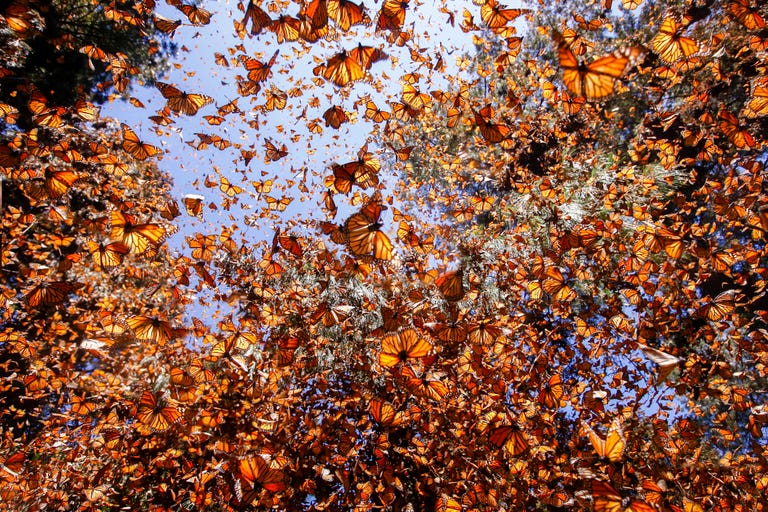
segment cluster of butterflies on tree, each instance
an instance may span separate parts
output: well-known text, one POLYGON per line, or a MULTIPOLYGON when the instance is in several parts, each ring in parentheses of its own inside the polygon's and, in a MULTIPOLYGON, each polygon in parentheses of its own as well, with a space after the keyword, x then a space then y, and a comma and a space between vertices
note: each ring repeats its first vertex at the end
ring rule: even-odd
MULTIPOLYGON (((244 40, 275 39, 280 46, 266 61, 229 49, 246 74, 236 80, 241 97, 265 95, 262 111, 283 110, 290 95, 269 82, 295 49, 335 41, 346 50, 316 56, 312 84, 333 86, 332 105, 322 114, 326 127, 338 130, 356 118, 342 106, 352 92, 370 87, 377 66, 405 48, 417 71, 404 74, 385 111, 367 94, 354 103, 387 148, 362 147, 350 161, 332 154, 324 181, 306 194, 326 213, 303 225, 291 219, 260 244, 238 238, 238 223, 186 236, 185 253, 171 254, 165 244, 183 210, 193 220, 212 205, 200 194, 185 194, 180 207, 155 161, 162 151, 125 124, 105 119, 85 95, 62 107, 21 77, 9 103, 0 103, 3 231, 0 336, 2 387, 0 495, 5 503, 69 510, 117 508, 190 509, 418 510, 589 509, 604 512, 762 510, 766 508, 765 393, 768 326, 765 280, 768 207, 763 182, 768 90, 768 45, 763 8, 744 0, 689 3, 666 10, 647 0, 652 28, 627 41, 600 36, 614 30, 610 1, 538 30, 547 48, 530 55, 514 24, 518 18, 535 21, 535 7, 511 9, 493 0, 466 5, 460 22, 449 4, 436 10, 493 55, 472 65, 473 78, 439 90, 430 80, 450 71, 440 56, 419 47, 413 36, 414 17, 425 7, 414 0, 383 0, 374 12, 349 0, 315 0, 300 3, 242 3, 233 29, 244 40), (186 306, 207 300, 226 304, 230 312, 211 325, 184 317, 186 306), (345 43, 370 26, 383 44, 345 43), (402 181, 389 189, 386 173, 398 170, 402 181), (341 223, 333 222, 340 208, 352 211, 341 223), (589 206, 573 200, 587 189, 589 206)), ((106 19, 172 36, 186 24, 203 30, 212 15, 200 6, 166 0, 185 17, 177 22, 156 14, 153 0, 101 3, 106 19)), ((215 98, 157 81, 165 107, 150 119, 161 128, 179 117, 199 115, 215 98)), ((217 134, 198 133, 195 149, 237 150, 236 163, 283 161, 289 149, 267 138, 263 150, 244 148, 217 134)), ((9 31, 22 43, 45 32, 35 0, 15 0, 1 13, 9 31)), ((109 64, 112 88, 122 93, 138 71, 117 55, 84 44, 82 53, 109 64)), ((266 204, 259 221, 285 209, 292 200, 271 198, 272 179, 250 183, 266 204)), ((220 191, 225 210, 244 189, 223 175, 204 184, 220 191)), ((247 120, 234 99, 204 118, 213 128, 232 115, 247 120)), ((623 0, 627 20, 643 2, 623 0)))

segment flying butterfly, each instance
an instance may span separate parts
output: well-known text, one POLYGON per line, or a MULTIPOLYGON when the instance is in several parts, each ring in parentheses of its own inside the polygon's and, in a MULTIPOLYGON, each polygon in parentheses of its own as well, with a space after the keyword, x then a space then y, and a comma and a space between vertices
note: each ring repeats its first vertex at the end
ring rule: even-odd
POLYGON ((292 16, 280 15, 277 19, 272 21, 268 28, 275 33, 278 43, 282 43, 286 41, 296 41, 299 39, 301 31, 300 26, 300 20, 292 16))
POLYGON ((115 210, 111 214, 111 237, 123 243, 130 248, 131 252, 135 254, 142 254, 148 251, 151 246, 155 248, 160 245, 168 233, 165 227, 159 224, 151 223, 137 223, 135 219, 132 215, 115 210))
POLYGON ((375 123, 379 123, 390 119, 390 112, 379 109, 373 101, 367 101, 366 104, 365 118, 369 119, 375 123))
POLYGON ((751 6, 749 0, 731 0, 727 8, 730 12, 743 26, 749 30, 763 29, 766 25, 765 20, 756 8, 751 6))
POLYGON ((203 208, 203 204, 204 196, 195 194, 188 194, 183 197, 183 203, 188 215, 193 217, 197 217, 202 215, 203 208))
POLYGON ((137 411, 137 416, 139 421, 153 430, 158 431, 167 430, 170 426, 181 418, 181 412, 174 407, 168 406, 162 403, 154 393, 150 391, 144 391, 141 398, 137 411))
POLYGON ((180 25, 181 27, 181 20, 171 20, 155 14, 152 17, 155 28, 159 31, 172 37, 180 25))
POLYGON ((409 7, 409 0, 385 0, 379 13, 376 28, 377 31, 384 30, 397 33, 401 31, 404 23, 407 10, 409 7))
POLYGON ((143 341, 150 341, 162 346, 167 342, 174 337, 174 331, 169 322, 156 317, 144 315, 137 315, 127 319, 126 323, 133 333, 136 339, 143 341))
POLYGON ((684 58, 687 58, 699 51, 699 47, 695 40, 691 38, 683 36, 681 32, 684 26, 673 18, 669 17, 663 21, 658 33, 652 41, 652 47, 664 63, 672 64, 684 58))
POLYGON ((608 483, 593 479, 591 487, 593 502, 593 507, 595 512, 653 512, 656 510, 644 501, 632 500, 625 500, 617 490, 608 483), (627 506, 625 508, 625 501, 627 506))
POLYGON ((379 48, 371 46, 365 46, 359 43, 357 47, 350 50, 349 55, 358 62, 358 64, 365 70, 369 70, 374 63, 387 59, 388 55, 379 48))
POLYGON ((379 363, 382 367, 389 368, 396 366, 400 363, 405 362, 410 359, 415 359, 425 357, 430 352, 432 345, 412 328, 395 333, 389 334, 382 339, 381 350, 379 354, 379 363))
POLYGON ((160 153, 160 149, 152 145, 144 143, 130 127, 125 124, 121 124, 123 141, 122 144, 122 148, 130 154, 134 158, 138 160, 144 160, 160 153))
POLYGON ((130 252, 130 248, 125 244, 121 242, 113 242, 106 245, 92 241, 87 241, 86 243, 97 269, 108 269, 113 268, 121 264, 124 256, 130 252))
POLYGON ((601 438, 591 427, 585 424, 584 427, 588 435, 590 441, 598 457, 605 458, 612 462, 618 462, 622 460, 625 446, 625 440, 623 432, 618 424, 613 425, 605 439, 601 438))
POLYGON ((265 146, 265 155, 264 159, 265 163, 268 163, 280 160, 288 154, 287 146, 284 144, 279 148, 273 143, 269 140, 265 138, 264 148, 265 146))
POLYGON ((463 269, 459 269, 454 271, 443 274, 435 280, 435 284, 438 288, 446 301, 452 302, 459 301, 464 297, 465 291, 463 285, 463 269))
POLYGON ((501 142, 509 136, 511 132, 511 128, 503 124, 493 123, 491 120, 494 114, 493 108, 489 105, 485 105, 479 112, 475 112, 474 116, 475 120, 475 124, 478 128, 482 136, 487 142, 494 143, 501 142))
POLYGON ((175 6, 187 16, 188 20, 194 25, 206 25, 210 23, 211 13, 206 10, 191 4, 180 4, 175 6))
POLYGON ((328 0, 327 7, 329 17, 334 20, 340 29, 345 32, 349 30, 351 26, 361 24, 366 25, 371 22, 365 11, 365 7, 362 3, 357 4, 349 0, 328 0))
POLYGON ((251 28, 250 33, 255 36, 260 34, 262 30, 271 26, 272 20, 266 12, 259 6, 255 4, 253 0, 249 0, 248 5, 245 10, 245 14, 241 22, 243 27, 247 27, 247 23, 251 21, 251 28))
POLYGON ((180 112, 187 115, 194 115, 204 106, 213 102, 212 98, 203 94, 191 93, 187 93, 169 84, 157 81, 155 84, 163 96, 167 101, 167 107, 174 112, 180 112))
POLYGON ((578 60, 571 49, 560 37, 559 40, 558 53, 560 66, 563 70, 563 81, 570 93, 577 97, 583 97, 589 100, 601 99, 609 95, 613 92, 616 80, 624 75, 629 62, 629 57, 618 53, 605 56, 588 63, 583 62, 578 60))
POLYGON ((282 472, 277 469, 271 468, 267 462, 259 455, 257 455, 240 460, 238 466, 240 478, 250 484, 258 484, 258 488, 266 490, 270 492, 278 492, 286 488, 282 472))
POLYGON ((490 432, 489 439, 492 444, 499 448, 503 447, 509 452, 512 457, 517 457, 524 453, 529 447, 528 443, 519 427, 515 425, 503 425, 494 429, 490 432))
POLYGON ((513 21, 518 17, 529 12, 527 9, 509 9, 493 0, 487 0, 481 7, 481 18, 486 25, 493 30, 502 28, 506 26, 508 22, 513 21))
POLYGON ((80 284, 61 281, 53 281, 51 282, 44 282, 36 286, 25 295, 24 300, 27 306, 32 307, 46 306, 63 303, 68 294, 80 287, 80 284))
POLYGON ((390 426, 396 426, 402 423, 403 419, 403 414, 396 411, 392 404, 381 399, 375 398, 369 403, 369 412, 371 416, 379 425, 390 426))
POLYGON ((754 79, 750 86, 750 99, 746 106, 745 113, 747 118, 758 117, 768 115, 768 76, 763 76, 754 79))
POLYGON ((350 250, 355 254, 360 256, 373 255, 376 259, 387 260, 393 259, 392 244, 387 235, 380 230, 382 225, 379 219, 381 212, 386 208, 375 199, 370 202, 359 212, 348 218, 344 227, 347 237, 350 250))
POLYGON ((538 398, 538 402, 549 408, 560 408, 563 404, 564 388, 560 374, 555 374, 541 387, 538 398))
POLYGON ((365 76, 365 71, 357 59, 344 49, 333 56, 325 63, 314 68, 313 73, 316 75, 321 75, 339 87, 343 87, 355 81, 362 80, 365 76))
POLYGON ((325 125, 332 127, 338 130, 342 123, 346 123, 349 119, 344 110, 344 109, 338 106, 332 106, 324 112, 323 117, 325 121, 325 125))

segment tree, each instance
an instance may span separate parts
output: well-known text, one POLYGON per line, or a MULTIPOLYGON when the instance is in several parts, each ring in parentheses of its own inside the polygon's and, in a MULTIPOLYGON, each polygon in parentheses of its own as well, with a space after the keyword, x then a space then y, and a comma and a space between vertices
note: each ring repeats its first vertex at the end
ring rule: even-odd
MULTIPOLYGON (((52 106, 71 106, 80 98, 103 103, 113 91, 124 93, 134 75, 150 82, 164 69, 167 56, 175 51, 175 47, 158 28, 150 10, 135 2, 93 2, 78 0, 59 0, 52 2, 41 2, 33 0, 10 1, 4 9, 4 27, 0 36, 4 60, 2 77, 0 81, 0 100, 21 110, 16 120, 26 127, 32 126, 25 109, 37 92, 52 106)), ((34 109, 31 115, 42 114, 34 109)))

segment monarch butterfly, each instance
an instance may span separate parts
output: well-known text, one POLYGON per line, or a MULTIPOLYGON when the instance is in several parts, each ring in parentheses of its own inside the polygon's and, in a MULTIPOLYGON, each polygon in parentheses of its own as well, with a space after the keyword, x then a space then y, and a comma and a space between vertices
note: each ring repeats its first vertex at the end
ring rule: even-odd
POLYGON ((610 430, 605 440, 596 434, 592 428, 585 424, 584 427, 588 434, 589 439, 596 453, 599 457, 606 458, 612 462, 618 462, 622 460, 625 446, 625 441, 623 433, 619 425, 614 425, 610 430))
POLYGON ((195 385, 195 381, 191 375, 180 368, 176 367, 173 367, 170 372, 170 382, 173 386, 186 387, 191 387, 195 385))
POLYGON ((293 235, 280 235, 278 239, 280 246, 294 256, 299 257, 303 256, 303 249, 297 237, 293 235))
POLYGON ((363 46, 362 44, 358 44, 358 46, 349 52, 350 57, 356 60, 363 70, 369 70, 374 63, 387 59, 388 55, 380 49, 372 46, 363 46))
POLYGON ((286 145, 284 144, 279 148, 273 144, 269 139, 265 139, 264 148, 265 146, 265 163, 268 163, 279 160, 286 156, 288 153, 286 145))
POLYGON ((544 405, 549 408, 559 408, 562 404, 562 399, 564 395, 564 388, 562 384, 562 380, 560 374, 554 374, 542 387, 539 393, 538 400, 539 403, 544 405))
POLYGON ((184 92, 169 84, 157 81, 155 84, 163 96, 167 101, 167 105, 169 109, 175 112, 180 112, 190 116, 196 114, 200 108, 213 102, 212 98, 203 94, 189 93, 184 92))
POLYGON ((202 215, 203 208, 203 204, 204 196, 195 194, 188 194, 183 197, 183 203, 188 214, 193 217, 198 217, 202 215))
POLYGON ((516 457, 525 452, 529 448, 528 443, 525 438, 519 427, 515 425, 503 425, 491 430, 489 437, 489 441, 498 448, 504 447, 509 452, 512 457, 516 457))
POLYGON ((358 60, 345 50, 342 51, 330 58, 325 65, 317 66, 313 71, 314 75, 322 74, 323 77, 340 87, 343 87, 350 83, 364 78, 365 72, 358 60))
POLYGON ((45 282, 36 286, 25 295, 24 300, 27 305, 31 307, 46 306, 63 303, 68 294, 81 286, 79 284, 62 281, 54 281, 52 282, 45 282))
POLYGON ((287 207, 292 201, 292 198, 285 196, 279 199, 265 194, 264 199, 266 200, 269 210, 284 211, 287 207))
POLYGON ((243 27, 247 27, 248 20, 251 22, 251 35, 259 35, 264 28, 269 28, 272 22, 272 20, 266 12, 261 7, 256 5, 253 0, 249 0, 248 6, 245 11, 245 14, 241 22, 243 27))
POLYGON ((159 213, 162 218, 169 221, 173 220, 181 215, 178 204, 175 200, 171 199, 171 200, 165 202, 165 204, 160 208, 159 213))
POLYGON ((223 193, 230 197, 233 197, 241 193, 243 190, 242 188, 236 185, 231 184, 227 177, 222 177, 221 182, 219 188, 223 193))
POLYGON ((320 226, 323 233, 329 235, 334 242, 340 244, 344 244, 348 243, 348 238, 346 233, 346 229, 339 226, 331 222, 321 221, 320 226))
POLYGON ((120 241, 130 248, 131 252, 135 254, 143 254, 148 250, 150 245, 156 248, 160 244, 168 233, 163 225, 151 223, 136 223, 135 219, 130 215, 116 210, 111 213, 111 237, 120 241))
POLYGON ((666 18, 662 23, 658 33, 652 41, 652 46, 654 50, 659 56, 661 60, 668 64, 672 64, 684 58, 687 58, 699 51, 699 47, 695 40, 684 36, 680 32, 684 25, 680 24, 673 18, 666 18))
POLYGON ((296 41, 299 39, 300 31, 300 20, 291 16, 280 15, 278 19, 273 21, 268 28, 275 33, 278 43, 282 43, 286 41, 296 41))
POLYGON ((403 417, 402 413, 396 411, 392 404, 381 399, 375 398, 369 403, 369 412, 372 418, 379 424, 387 426, 396 426, 402 423, 403 417))
POLYGON ((210 382, 214 380, 215 376, 214 372, 210 368, 205 365, 204 361, 197 359, 190 364, 189 371, 190 374, 196 383, 210 382))
POLYGON ((496 0, 487 0, 481 7, 481 18, 491 30, 505 27, 507 23, 514 20, 521 15, 530 12, 528 9, 509 9, 497 3, 496 0))
POLYGON ((417 376, 410 367, 405 367, 402 371, 403 375, 407 377, 406 385, 416 393, 435 401, 439 401, 449 393, 449 389, 444 383, 436 379, 437 375, 427 375, 417 376))
POLYGON ((553 300, 561 302, 570 302, 576 298, 576 292, 566 284, 566 279, 562 272, 556 267, 550 267, 546 269, 545 278, 542 282, 543 289, 552 296, 553 300))
POLYGON ((638 345, 648 359, 659 365, 659 369, 658 382, 663 382, 671 372, 682 360, 670 354, 642 344, 638 343, 638 345))
POLYGON ((130 154, 134 158, 138 160, 144 160, 160 153, 160 149, 154 146, 144 143, 129 126, 125 124, 121 124, 123 141, 122 144, 122 148, 130 154))
POLYGON ((133 332, 136 339, 143 341, 151 341, 156 343, 161 346, 174 337, 174 333, 170 323, 155 317, 143 315, 139 315, 131 317, 127 321, 127 325, 133 332))
POLYGON ((474 116, 475 120, 475 124, 478 128, 482 136, 487 142, 494 143, 500 142, 508 137, 511 132, 510 127, 502 124, 493 123, 489 120, 493 117, 494 112, 490 105, 486 105, 479 112, 475 112, 474 116))
POLYGON ((329 17, 334 20, 341 30, 347 32, 352 25, 362 24, 366 25, 370 24, 370 20, 365 11, 365 7, 362 3, 357 4, 349 0, 328 0, 327 8, 329 17))
POLYGON ((69 169, 57 170, 47 167, 44 172, 44 179, 43 186, 34 186, 29 189, 30 195, 37 199, 42 199, 46 197, 52 199, 57 199, 66 194, 70 187, 82 177, 79 174, 69 169))
POLYGON ((583 55, 587 49, 590 49, 595 45, 583 37, 582 35, 571 29, 567 28, 563 30, 561 36, 563 41, 572 51, 577 56, 583 55))
POLYGON ((285 109, 287 102, 287 94, 273 85, 270 89, 265 91, 266 101, 262 108, 265 111, 281 110, 285 109))
POLYGON ((390 334, 382 338, 382 347, 379 356, 379 362, 382 367, 389 368, 396 366, 400 363, 406 361, 411 358, 413 359, 425 357, 433 347, 427 340, 419 336, 417 332, 413 329, 407 329, 396 333, 390 334))
POLYGON ((580 14, 576 13, 572 13, 573 19, 578 23, 579 27, 583 30, 588 30, 592 31, 597 30, 602 27, 606 20, 604 17, 600 17, 589 20, 585 18, 580 14))
POLYGON ((418 110, 431 103, 431 97, 429 94, 423 93, 410 84, 406 82, 403 87, 402 101, 413 109, 418 110))
POLYGON ((591 486, 595 512, 654 512, 655 509, 643 501, 631 500, 626 508, 623 506, 624 501, 619 492, 609 484, 601 481, 593 480, 591 486))
POLYGON ((257 455, 257 456, 241 459, 238 465, 240 478, 248 483, 271 492, 278 492, 286 488, 282 472, 269 466, 269 465, 262 457, 257 455))
POLYGON ((98 120, 100 112, 100 108, 95 106, 89 102, 81 98, 76 101, 75 106, 76 113, 78 117, 83 120, 92 122, 98 120))
POLYGON ((380 229, 382 225, 379 220, 380 213, 384 208, 381 204, 370 203, 365 208, 347 219, 344 229, 347 235, 349 248, 354 254, 362 256, 372 254, 376 259, 387 260, 392 259, 392 244, 388 237, 380 229))
POLYGON ((32 91, 28 105, 30 110, 34 116, 33 119, 36 124, 53 128, 61 127, 62 121, 62 115, 66 110, 61 107, 48 107, 47 99, 36 89, 32 91))
POLYGON ((308 20, 309 24, 308 28, 310 32, 320 30, 327 26, 329 14, 328 9, 328 4, 327 0, 312 0, 300 13, 299 17, 304 21, 308 20))
POLYGON ((153 430, 158 431, 167 430, 170 426, 181 418, 181 412, 175 408, 164 404, 150 391, 144 391, 141 398, 137 412, 137 416, 140 422, 146 425, 153 430))
POLYGON ((434 508, 435 512, 461 512, 463 509, 461 503, 455 499, 446 495, 441 495, 435 504, 434 508))
POLYGON ((390 102, 392 109, 392 113, 397 120, 405 122, 409 121, 417 117, 419 113, 419 111, 404 103, 398 102, 390 102))
POLYGON ((745 114, 748 118, 768 115, 768 77, 760 77, 755 79, 754 79, 750 86, 750 99, 747 105, 745 114))
POLYGON ((343 323, 354 309, 354 306, 344 305, 328 306, 328 303, 322 303, 312 315, 311 320, 314 325, 321 321, 325 327, 329 327, 343 323))
POLYGON ((171 20, 155 14, 152 17, 155 28, 159 31, 172 37, 180 25, 181 27, 181 20, 171 20))
POLYGON ((121 264, 124 256, 130 252, 130 248, 122 242, 113 242, 106 245, 102 243, 98 243, 88 240, 87 245, 97 269, 109 269, 117 266, 121 264))
POLYGON ((202 260, 207 262, 211 261, 215 253, 216 247, 216 235, 204 235, 200 233, 196 233, 194 238, 187 237, 189 247, 193 250, 191 256, 195 259, 202 260))
POLYGON ((757 9, 753 7, 749 4, 749 0, 733 0, 729 3, 728 8, 732 15, 747 29, 752 30, 761 29, 765 27, 765 21, 757 9))
POLYGON ((720 121, 719 126, 723 133, 736 148, 741 149, 753 148, 757 145, 754 137, 744 128, 740 125, 736 117, 728 111, 724 109, 719 112, 718 118, 720 121))
POLYGON ((446 273, 440 276, 435 280, 435 284, 438 288, 446 301, 453 302, 459 301, 464 297, 465 291, 463 285, 463 269, 458 269, 458 270, 446 273))
POLYGON ((76 395, 72 396, 70 404, 73 413, 79 415, 88 415, 95 411, 98 407, 96 403, 86 399, 85 395, 80 396, 76 395))
POLYGON ((502 333, 501 329, 489 320, 484 320, 479 322, 470 324, 467 328, 468 332, 468 339, 472 344, 488 346, 495 342, 502 333))
POLYGON ((721 321, 728 315, 734 312, 736 305, 737 294, 736 290, 731 289, 723 292, 718 295, 710 302, 700 308, 700 312, 705 315, 710 321, 717 322, 721 321))
POLYGON ((388 120, 390 117, 390 112, 384 111, 379 109, 373 101, 367 101, 366 106, 365 117, 376 123, 388 120))
POLYGON ((185 14, 190 22, 195 25, 206 25, 210 23, 211 13, 206 10, 190 4, 182 4, 175 7, 185 14))
POLYGON ((409 0, 385 0, 378 14, 378 19, 376 29, 377 31, 386 30, 393 32, 400 32, 404 23, 406 12, 409 7, 409 0))
POLYGON ((3 14, 5 21, 10 29, 22 36, 32 29, 33 25, 31 21, 31 12, 25 4, 11 3, 5 10, 3 14))
POLYGON ((337 106, 332 106, 324 112, 323 117, 325 121, 325 125, 338 129, 344 123, 348 121, 348 118, 345 112, 341 107, 337 106))
POLYGON ((620 78, 624 74, 630 58, 616 53, 602 57, 588 64, 578 60, 571 49, 561 40, 558 51, 560 65, 563 69, 563 81, 569 91, 576 97, 583 97, 589 100, 604 98, 613 92, 616 79, 620 78))
POLYGON ((360 187, 365 188, 378 184, 378 172, 381 166, 380 161, 371 154, 363 151, 359 159, 342 165, 345 172, 351 174, 354 180, 360 187))

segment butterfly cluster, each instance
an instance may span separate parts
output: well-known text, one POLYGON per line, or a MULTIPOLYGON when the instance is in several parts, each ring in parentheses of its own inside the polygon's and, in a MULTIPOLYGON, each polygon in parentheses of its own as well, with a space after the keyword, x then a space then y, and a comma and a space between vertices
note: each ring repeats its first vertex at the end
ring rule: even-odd
POLYGON ((14 0, 0 8, 3 52, 11 57, 0 66, 0 159, 3 225, 0 252, 0 374, 3 378, 0 454, 0 498, 10 506, 58 510, 125 509, 449 510, 554 509, 628 512, 766 509, 766 281, 768 201, 764 184, 768 79, 764 5, 746 0, 715 2, 603 2, 507 5, 489 0, 430 6, 413 0, 241 2, 228 10, 181 0, 85 3, 106 33, 135 30, 156 54, 176 39, 186 53, 198 37, 229 30, 237 43, 211 50, 210 65, 219 85, 194 80, 196 71, 180 64, 166 76, 148 79, 128 54, 72 29, 58 2, 14 0), (96 81, 64 102, 66 84, 44 86, 17 66, 44 39, 96 81), (121 93, 147 124, 103 118, 96 101, 121 93), (160 169, 183 166, 180 194, 160 169), (473 51, 457 51, 452 38, 465 38, 473 51), (140 94, 128 87, 134 79, 152 85, 140 94))

